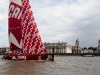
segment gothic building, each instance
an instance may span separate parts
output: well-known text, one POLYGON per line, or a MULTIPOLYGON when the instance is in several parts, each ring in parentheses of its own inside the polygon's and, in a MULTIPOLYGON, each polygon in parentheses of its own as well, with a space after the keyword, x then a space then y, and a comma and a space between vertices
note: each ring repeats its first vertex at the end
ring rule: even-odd
POLYGON ((52 43, 48 43, 50 42, 46 43, 46 41, 44 44, 47 49, 48 49, 48 53, 72 53, 72 47, 65 42, 52 43))
POLYGON ((83 52, 80 46, 80 41, 79 43, 78 37, 75 43, 75 46, 72 46, 72 53, 83 53, 83 52))

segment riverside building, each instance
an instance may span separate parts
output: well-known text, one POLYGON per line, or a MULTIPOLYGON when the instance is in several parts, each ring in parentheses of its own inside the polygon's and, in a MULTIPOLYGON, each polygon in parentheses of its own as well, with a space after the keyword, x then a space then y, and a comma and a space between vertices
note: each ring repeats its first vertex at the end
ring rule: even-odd
POLYGON ((77 39, 75 43, 75 46, 73 46, 69 45, 65 42, 51 43, 47 42, 48 43, 45 42, 44 44, 47 49, 48 49, 48 53, 83 53, 82 49, 81 49, 79 40, 77 39))
POLYGON ((72 53, 72 47, 65 42, 52 43, 48 43, 50 42, 46 43, 46 41, 44 44, 47 49, 48 49, 48 53, 72 53))
POLYGON ((72 53, 83 53, 82 49, 80 45, 80 43, 78 39, 78 37, 75 43, 75 46, 72 46, 72 53))
POLYGON ((97 53, 100 53, 100 38, 98 42, 97 53))

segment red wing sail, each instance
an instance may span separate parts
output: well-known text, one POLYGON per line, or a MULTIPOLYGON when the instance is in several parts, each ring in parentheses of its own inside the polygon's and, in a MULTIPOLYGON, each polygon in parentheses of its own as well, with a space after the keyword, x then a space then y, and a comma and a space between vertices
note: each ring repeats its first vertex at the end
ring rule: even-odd
POLYGON ((46 53, 46 50, 43 43, 42 44, 42 40, 39 34, 39 32, 34 18, 33 13, 31 9, 31 7, 29 3, 29 0, 22 0, 22 18, 21 16, 22 20, 22 41, 23 49, 25 53, 37 54, 41 54, 46 53))
POLYGON ((10 0, 9 13, 9 25, 8 29, 9 31, 9 35, 10 49, 13 50, 18 49, 22 49, 25 53, 36 54, 42 54, 46 53, 46 50, 43 43, 42 44, 42 40, 39 34, 39 32, 34 18, 33 13, 31 9, 31 7, 29 3, 29 0, 10 0))

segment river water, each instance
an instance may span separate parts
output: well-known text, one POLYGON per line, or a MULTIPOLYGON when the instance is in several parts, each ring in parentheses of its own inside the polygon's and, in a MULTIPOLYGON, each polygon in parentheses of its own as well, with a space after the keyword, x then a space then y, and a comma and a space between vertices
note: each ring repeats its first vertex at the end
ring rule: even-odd
POLYGON ((34 61, 30 60, 32 61, 24 60, 20 61, 8 60, 2 60, 0 57, 0 75, 100 75, 100 57, 89 57, 73 56, 55 56, 55 61, 34 61))

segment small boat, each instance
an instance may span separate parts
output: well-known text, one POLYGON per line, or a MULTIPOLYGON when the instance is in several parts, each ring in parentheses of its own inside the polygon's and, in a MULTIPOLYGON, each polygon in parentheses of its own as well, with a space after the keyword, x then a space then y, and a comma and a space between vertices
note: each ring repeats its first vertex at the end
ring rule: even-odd
POLYGON ((94 55, 82 55, 82 57, 94 57, 94 55))

